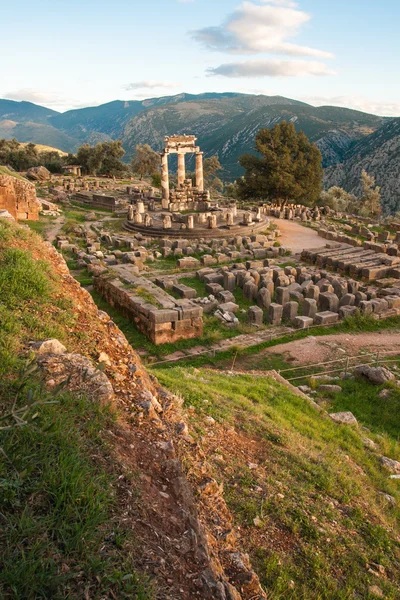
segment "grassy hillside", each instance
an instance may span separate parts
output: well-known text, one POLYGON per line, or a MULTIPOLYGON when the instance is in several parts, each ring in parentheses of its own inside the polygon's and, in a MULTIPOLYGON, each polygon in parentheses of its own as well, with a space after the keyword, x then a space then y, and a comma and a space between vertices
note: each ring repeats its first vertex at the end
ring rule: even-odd
MULTIPOLYGON (((369 431, 338 425, 318 412, 305 400, 270 378, 228 374, 204 368, 175 367, 153 368, 153 372, 166 387, 183 397, 191 418, 192 434, 202 443, 204 452, 213 465, 215 479, 224 486, 224 495, 233 514, 235 529, 271 599, 278 600, 349 600, 355 598, 375 598, 370 588, 377 585, 383 592, 385 598, 394 600, 400 596, 400 574, 399 510, 386 502, 380 492, 385 492, 400 500, 399 482, 390 480, 379 464, 377 453, 364 447, 363 437, 373 438, 382 453, 400 459, 400 445, 397 437, 400 396, 398 391, 392 415, 392 427, 378 427, 369 431)), ((363 425, 363 412, 360 404, 358 417, 363 425)), ((371 426, 371 420, 366 411, 365 424, 371 426)), ((337 408, 350 408, 338 401, 337 408)))
POLYGON ((56 337, 68 345, 76 334, 72 333, 75 320, 72 304, 60 294, 61 284, 48 262, 37 259, 43 250, 36 235, 0 219, 0 509, 1 517, 0 540, 0 596, 5 599, 70 598, 123 598, 150 599, 149 587, 140 582, 135 572, 130 550, 134 541, 132 534, 127 534, 116 519, 115 489, 119 474, 110 468, 109 450, 101 432, 113 427, 115 416, 109 408, 103 408, 84 397, 68 393, 62 388, 50 392, 44 388, 27 352, 27 341, 56 337))

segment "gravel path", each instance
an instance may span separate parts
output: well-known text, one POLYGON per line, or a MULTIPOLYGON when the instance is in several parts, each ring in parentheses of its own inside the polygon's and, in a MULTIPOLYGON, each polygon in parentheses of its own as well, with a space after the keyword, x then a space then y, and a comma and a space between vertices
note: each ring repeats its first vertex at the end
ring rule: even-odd
POLYGON ((270 218, 278 226, 282 236, 279 239, 282 245, 291 248, 294 254, 299 253, 304 249, 315 248, 324 246, 324 240, 318 236, 318 233, 314 230, 304 226, 297 222, 283 219, 278 219, 270 218))
POLYGON ((311 335, 306 338, 284 344, 280 344, 270 348, 265 349, 259 354, 283 354, 297 364, 307 364, 327 361, 342 357, 347 355, 354 356, 364 352, 374 353, 388 351, 398 351, 400 355, 400 332, 394 331, 384 331, 380 332, 352 334, 346 333, 321 336, 315 337, 311 335))

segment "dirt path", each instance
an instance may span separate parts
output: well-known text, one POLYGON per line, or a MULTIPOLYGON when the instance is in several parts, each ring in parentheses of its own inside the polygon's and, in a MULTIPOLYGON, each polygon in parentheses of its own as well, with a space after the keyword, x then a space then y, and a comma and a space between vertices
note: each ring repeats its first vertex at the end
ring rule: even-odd
POLYGON ((50 228, 46 229, 45 234, 45 239, 51 243, 55 240, 56 237, 59 233, 62 227, 65 222, 65 218, 63 216, 59 216, 55 221, 53 221, 50 228))
POLYGON ((292 362, 300 365, 327 361, 342 358, 347 355, 354 356, 364 352, 374 353, 388 351, 398 351, 400 355, 400 332, 394 331, 381 331, 383 332, 363 333, 355 334, 346 333, 329 335, 316 337, 312 336, 299 340, 277 345, 273 347, 262 350, 259 354, 282 354, 292 362))
POLYGON ((283 219, 276 219, 272 218, 271 220, 278 226, 282 236, 279 239, 282 245, 291 248, 294 254, 298 253, 305 249, 320 247, 324 245, 322 238, 320 238, 315 230, 304 226, 297 222, 283 219))

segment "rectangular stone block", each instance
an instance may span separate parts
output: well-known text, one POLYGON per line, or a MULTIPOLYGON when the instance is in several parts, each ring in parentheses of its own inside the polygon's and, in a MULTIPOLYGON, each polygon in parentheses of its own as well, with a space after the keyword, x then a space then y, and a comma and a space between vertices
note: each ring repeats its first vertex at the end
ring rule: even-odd
POLYGON ((280 304, 275 303, 271 303, 268 310, 268 322, 271 324, 276 326, 281 324, 283 312, 283 306, 280 304))
POLYGON ((303 316, 297 316, 294 321, 294 324, 295 328, 300 329, 306 329, 312 326, 313 324, 313 320, 311 317, 303 316))
POLYGON ((339 317, 338 313, 333 312, 329 311, 325 311, 317 313, 316 312, 315 319, 315 324, 320 325, 329 325, 337 323, 339 319, 339 317))

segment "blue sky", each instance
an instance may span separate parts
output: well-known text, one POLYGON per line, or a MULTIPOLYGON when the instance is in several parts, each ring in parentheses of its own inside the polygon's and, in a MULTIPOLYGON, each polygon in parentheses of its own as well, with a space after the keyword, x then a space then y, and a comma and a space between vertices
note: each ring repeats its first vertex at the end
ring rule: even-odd
POLYGON ((140 99, 183 92, 230 91, 285 96, 310 102, 315 105, 334 104, 385 115, 400 116, 399 40, 400 4, 398 0, 298 0, 112 0, 70 0, 66 2, 59 0, 20 0, 17 4, 3 1, 0 8, 0 97, 35 102, 59 110, 99 104, 117 99, 140 99))

